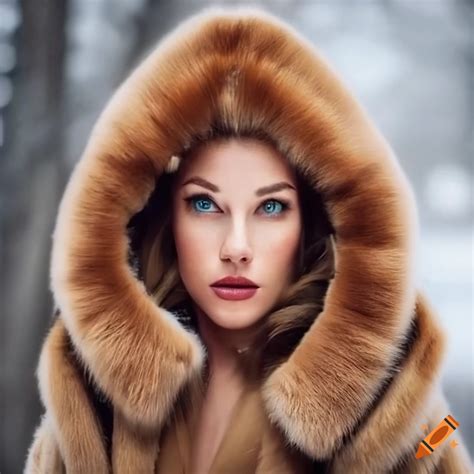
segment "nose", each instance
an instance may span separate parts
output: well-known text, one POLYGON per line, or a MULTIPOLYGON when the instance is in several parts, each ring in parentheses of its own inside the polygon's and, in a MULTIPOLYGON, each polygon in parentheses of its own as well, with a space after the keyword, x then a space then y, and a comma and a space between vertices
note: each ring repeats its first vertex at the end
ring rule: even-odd
POLYGON ((223 260, 229 260, 235 263, 241 263, 239 262, 249 263, 253 258, 253 256, 246 230, 244 224, 234 223, 225 237, 221 248, 220 257, 223 260))

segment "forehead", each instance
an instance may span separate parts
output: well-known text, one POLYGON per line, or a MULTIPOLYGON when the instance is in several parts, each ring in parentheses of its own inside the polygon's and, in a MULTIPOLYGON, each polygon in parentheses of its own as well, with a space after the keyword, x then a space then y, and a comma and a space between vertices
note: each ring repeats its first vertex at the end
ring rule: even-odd
POLYGON ((296 180, 293 170, 288 161, 274 146, 264 141, 250 138, 233 138, 224 140, 207 143, 198 147, 187 156, 180 171, 178 180, 181 184, 191 176, 198 176, 225 186, 238 183, 242 186, 247 186, 272 184, 276 180, 285 180, 296 185, 296 180))

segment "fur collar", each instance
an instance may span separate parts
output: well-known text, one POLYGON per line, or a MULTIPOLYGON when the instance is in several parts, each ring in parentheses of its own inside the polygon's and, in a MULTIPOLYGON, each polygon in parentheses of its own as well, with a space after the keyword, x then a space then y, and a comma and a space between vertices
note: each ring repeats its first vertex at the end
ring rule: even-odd
MULTIPOLYGON (((153 430, 163 425, 181 388, 202 368, 206 352, 197 336, 187 331, 166 309, 155 306, 127 262, 128 241, 125 229, 131 217, 143 208, 153 190, 156 177, 164 171, 172 155, 177 154, 195 134, 204 133, 217 116, 234 129, 264 128, 274 138, 290 161, 299 167, 322 195, 335 232, 336 274, 329 287, 323 310, 287 361, 278 367, 263 384, 262 392, 269 417, 284 431, 288 439, 313 458, 328 458, 367 412, 387 379, 409 332, 416 301, 413 262, 418 223, 413 193, 389 146, 314 47, 289 26, 262 10, 213 7, 187 20, 166 37, 120 87, 98 120, 89 142, 70 179, 61 202, 54 231, 51 264, 51 288, 64 325, 79 356, 97 384, 127 421, 144 430, 153 430)), ((44 403, 60 418, 65 413, 59 401, 58 386, 46 350, 40 369, 40 387, 44 403)))

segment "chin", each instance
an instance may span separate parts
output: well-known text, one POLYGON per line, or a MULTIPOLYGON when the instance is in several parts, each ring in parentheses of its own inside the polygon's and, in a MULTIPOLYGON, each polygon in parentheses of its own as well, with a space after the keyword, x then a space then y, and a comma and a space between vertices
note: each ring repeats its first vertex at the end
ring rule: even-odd
POLYGON ((223 316, 214 318, 213 316, 209 318, 217 325, 222 328, 230 330, 238 330, 245 329, 251 326, 257 322, 261 318, 255 318, 243 317, 245 316, 239 317, 238 313, 228 317, 223 316))

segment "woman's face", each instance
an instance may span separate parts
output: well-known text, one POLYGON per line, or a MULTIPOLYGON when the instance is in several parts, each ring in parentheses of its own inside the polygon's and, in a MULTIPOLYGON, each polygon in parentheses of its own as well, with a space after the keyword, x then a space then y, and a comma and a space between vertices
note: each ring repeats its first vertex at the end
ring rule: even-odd
POLYGON ((293 278, 299 246, 302 223, 296 179, 287 161, 271 146, 263 142, 251 139, 232 139, 224 141, 211 143, 206 147, 198 148, 190 159, 182 162, 176 178, 173 199, 172 227, 177 254, 179 271, 184 285, 196 305, 218 326, 228 329, 244 329, 256 323, 269 312, 293 278), (259 287, 251 298, 238 300, 230 300, 219 297, 210 285, 228 275, 242 276, 251 280, 259 287), (286 183, 273 190, 264 190, 279 183, 286 183))

